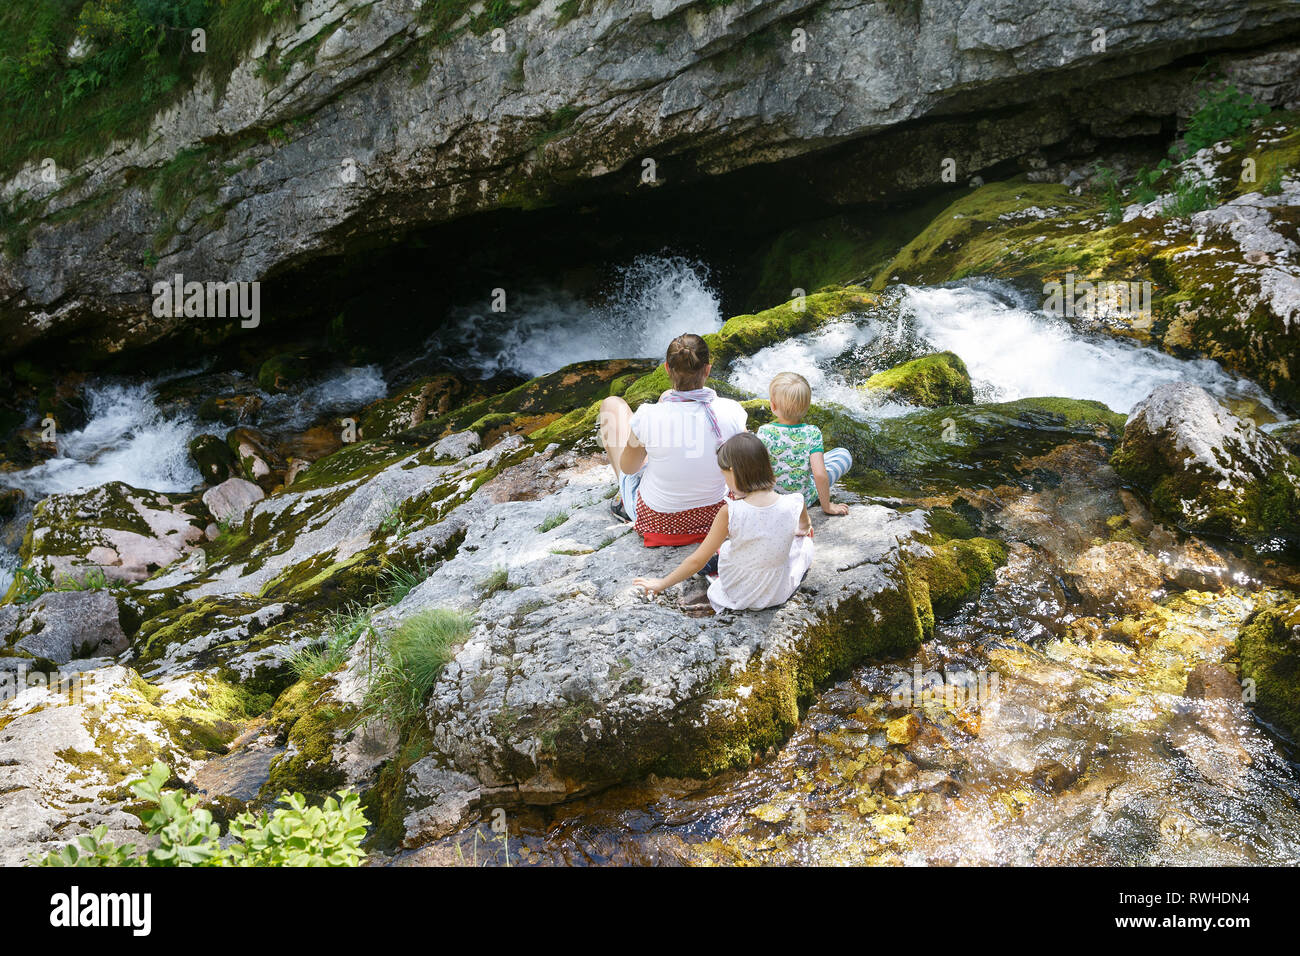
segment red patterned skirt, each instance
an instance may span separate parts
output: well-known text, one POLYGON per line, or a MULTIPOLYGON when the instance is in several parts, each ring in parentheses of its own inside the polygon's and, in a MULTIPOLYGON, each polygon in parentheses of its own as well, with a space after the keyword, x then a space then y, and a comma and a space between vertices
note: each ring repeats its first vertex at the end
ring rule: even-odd
POLYGON ((643 543, 645 547, 677 546, 701 543, 707 536, 718 513, 725 503, 720 501, 715 504, 673 513, 662 513, 654 511, 646 506, 638 493, 636 497, 634 530, 643 536, 643 543))

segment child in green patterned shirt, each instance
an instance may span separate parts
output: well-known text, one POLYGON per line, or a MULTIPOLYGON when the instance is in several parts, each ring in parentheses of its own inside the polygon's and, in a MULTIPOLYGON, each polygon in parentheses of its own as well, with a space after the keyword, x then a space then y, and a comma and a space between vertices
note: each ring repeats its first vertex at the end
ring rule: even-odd
POLYGON ((819 502, 824 514, 835 516, 848 514, 848 505, 831 503, 829 488, 851 468, 852 458, 847 449, 839 448, 824 451, 822 434, 817 426, 801 423, 811 404, 811 387, 804 377, 792 372, 782 372, 773 379, 769 387, 770 404, 777 422, 762 425, 756 433, 770 454, 780 491, 802 493, 808 508, 819 502))

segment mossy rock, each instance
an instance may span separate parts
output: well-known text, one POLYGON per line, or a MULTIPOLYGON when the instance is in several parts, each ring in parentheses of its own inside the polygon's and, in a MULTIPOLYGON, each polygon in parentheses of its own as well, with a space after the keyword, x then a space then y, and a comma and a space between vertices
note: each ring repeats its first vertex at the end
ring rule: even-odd
POLYGON ((1181 383, 1161 386, 1135 408, 1110 462, 1122 477, 1148 494, 1155 509, 1188 530, 1252 540, 1278 535, 1300 540, 1300 461, 1251 422, 1236 417, 1201 388, 1181 383))
MULTIPOLYGON (((1057 398, 1033 398, 1009 402, 946 407, 917 411, 900 417, 864 422, 836 409, 813 405, 804 420, 821 428, 825 447, 844 446, 854 455, 854 467, 845 483, 851 490, 874 495, 891 496, 941 492, 966 487, 993 487, 1004 484, 1028 488, 1049 477, 1022 470, 1020 463, 1068 442, 1087 439, 1112 448, 1122 435, 1126 417, 1095 401, 1057 398)), ((767 402, 756 399, 743 402, 751 429, 773 419, 767 402)))
POLYGON ((257 379, 259 386, 265 391, 272 393, 286 391, 294 385, 308 377, 312 370, 313 358, 312 353, 305 351, 279 353, 264 361, 258 370, 257 379))
POLYGON ((196 437, 189 442, 188 449, 191 458, 206 482, 213 485, 219 484, 234 474, 237 464, 235 454, 226 442, 214 435, 204 434, 196 437))
POLYGON ((1237 648, 1242 678, 1255 681, 1256 706, 1261 716, 1278 727, 1293 740, 1300 741, 1300 601, 1258 609, 1248 617, 1239 632, 1237 648))
POLYGON ((985 582, 992 579, 997 569, 1006 562, 1007 554, 1005 546, 998 541, 981 536, 967 539, 938 540, 928 545, 928 554, 913 554, 908 556, 908 565, 913 574, 913 587, 923 586, 935 619, 943 618, 953 613, 963 604, 977 595, 985 582))
POLYGON ((260 792, 261 799, 273 800, 284 790, 318 796, 330 794, 346 784, 346 773, 334 760, 334 746, 352 732, 358 720, 357 708, 339 702, 333 695, 335 680, 329 676, 308 682, 300 682, 287 689, 276 702, 268 723, 286 746, 286 751, 272 761, 268 778, 260 792))
POLYGON ((963 361, 955 353, 945 351, 922 356, 871 376, 865 383, 864 388, 881 392, 899 401, 930 408, 948 405, 973 404, 974 396, 970 375, 963 361))

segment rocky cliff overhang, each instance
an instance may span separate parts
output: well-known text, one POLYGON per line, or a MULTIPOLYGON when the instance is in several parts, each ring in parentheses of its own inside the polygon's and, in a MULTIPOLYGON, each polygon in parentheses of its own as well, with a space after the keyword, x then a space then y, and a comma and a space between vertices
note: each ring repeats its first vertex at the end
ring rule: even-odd
POLYGON ((939 159, 953 157, 960 178, 1071 134, 1128 136, 1192 107, 1189 55, 1211 51, 1236 64, 1238 85, 1273 103, 1296 101, 1300 56, 1287 42, 1300 33, 1300 4, 1278 0, 1180 0, 1153 7, 1130 0, 975 0, 971 2, 803 0, 715 2, 594 0, 577 4, 546 0, 496 31, 431 34, 413 2, 306 0, 295 21, 263 36, 225 82, 207 77, 153 120, 147 136, 114 146, 45 182, 40 156, 1 186, 8 232, 0 260, 0 354, 13 355, 42 342, 72 343, 83 357, 161 342, 198 320, 240 331, 240 320, 158 315, 153 290, 158 281, 249 282, 285 274, 363 243, 490 210, 523 208, 666 187, 861 141, 859 152, 840 156, 819 187, 832 202, 868 201, 939 181, 939 159))

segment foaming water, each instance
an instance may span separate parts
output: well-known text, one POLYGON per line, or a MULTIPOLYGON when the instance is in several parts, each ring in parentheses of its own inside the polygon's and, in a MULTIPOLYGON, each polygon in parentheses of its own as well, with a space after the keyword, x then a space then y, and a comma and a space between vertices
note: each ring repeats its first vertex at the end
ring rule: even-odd
POLYGON ((949 350, 962 357, 971 375, 978 401, 995 402, 1046 396, 1098 400, 1117 412, 1127 413, 1159 384, 1187 380, 1230 402, 1240 400, 1278 414, 1264 392, 1252 383, 1233 376, 1212 360, 1183 360, 1119 338, 1086 335, 1064 320, 1038 311, 1013 288, 1001 282, 985 280, 967 285, 923 288, 902 286, 887 295, 877 307, 830 324, 814 332, 774 345, 734 365, 731 383, 762 397, 776 372, 795 369, 809 379, 817 402, 838 404, 861 416, 893 416, 912 410, 906 406, 882 401, 858 387, 873 373, 926 352, 949 350))
POLYGON ((156 404, 153 383, 112 383, 87 386, 86 395, 88 410, 87 423, 82 429, 57 435, 57 456, 27 470, 0 475, 0 486, 21 488, 30 499, 83 489, 113 481, 121 481, 137 487, 166 492, 189 490, 202 479, 188 457, 187 442, 200 431, 198 421, 187 411, 164 413, 156 404))
POLYGON ((461 308, 453 311, 447 322, 428 342, 429 352, 454 357, 460 367, 486 377, 503 372, 513 372, 532 377, 554 371, 573 362, 609 358, 653 357, 662 355, 673 337, 686 332, 708 333, 719 330, 723 322, 718 294, 711 287, 706 267, 680 256, 641 256, 620 271, 618 285, 604 304, 594 305, 560 290, 548 289, 509 295, 506 312, 493 312, 488 308, 461 308))
POLYGON ((385 397, 387 393, 387 382, 377 365, 341 369, 298 392, 275 395, 266 400, 259 427, 265 430, 296 430, 304 428, 329 415, 357 412, 363 406, 385 397))

